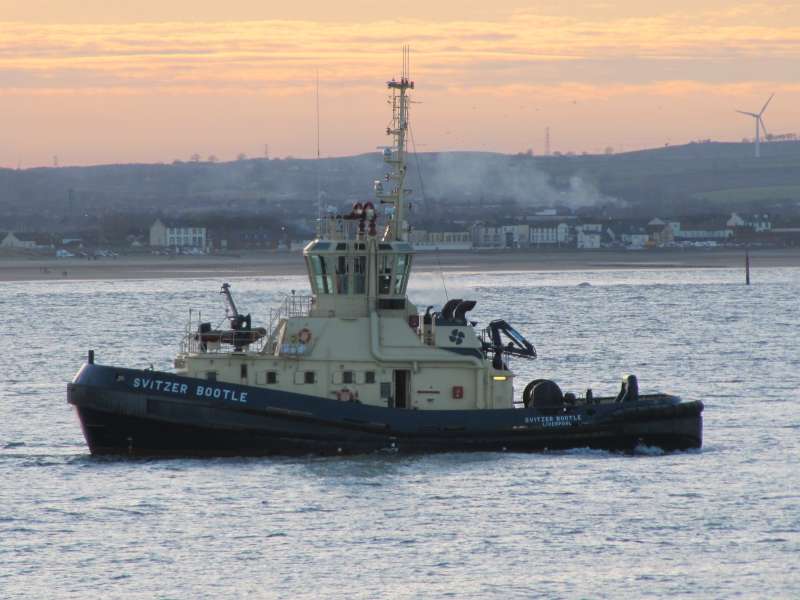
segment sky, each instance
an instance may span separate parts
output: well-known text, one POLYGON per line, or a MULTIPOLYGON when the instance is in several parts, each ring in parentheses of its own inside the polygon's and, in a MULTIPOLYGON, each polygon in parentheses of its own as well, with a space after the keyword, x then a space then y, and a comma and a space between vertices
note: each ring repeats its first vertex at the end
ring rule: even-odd
POLYGON ((552 152, 626 151, 706 139, 737 141, 754 135, 754 119, 735 113, 736 109, 757 112, 772 92, 776 94, 764 117, 769 133, 800 133, 800 1, 749 2, 713 0, 529 1, 409 0, 399 3, 362 1, 186 0, 0 0, 0 167, 69 165, 186 160, 193 154, 232 161, 237 155, 282 157, 312 157, 316 154, 315 79, 319 72, 321 155, 342 156, 373 151, 388 140, 383 133, 389 118, 385 82, 400 73, 402 44, 412 46, 412 78, 416 82, 411 118, 417 151, 472 150, 543 153, 548 126, 552 152))

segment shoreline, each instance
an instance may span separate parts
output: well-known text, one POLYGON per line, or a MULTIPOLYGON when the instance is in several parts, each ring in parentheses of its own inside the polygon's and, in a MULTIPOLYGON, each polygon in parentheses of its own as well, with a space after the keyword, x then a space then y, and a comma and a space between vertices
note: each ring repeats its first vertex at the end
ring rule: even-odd
MULTIPOLYGON (((74 258, 60 259, 53 257, 0 257, 0 281, 97 280, 181 278, 212 278, 304 275, 306 271, 302 255, 298 252, 251 252, 238 255, 165 256, 159 255, 125 256, 92 260, 74 258)), ((744 268, 745 252, 743 248, 709 248, 705 249, 593 250, 489 250, 421 252, 415 255, 414 266, 418 272, 444 271, 456 272, 621 270, 630 269, 677 269, 744 268)), ((786 267, 800 267, 800 248, 750 249, 751 268, 786 267)))

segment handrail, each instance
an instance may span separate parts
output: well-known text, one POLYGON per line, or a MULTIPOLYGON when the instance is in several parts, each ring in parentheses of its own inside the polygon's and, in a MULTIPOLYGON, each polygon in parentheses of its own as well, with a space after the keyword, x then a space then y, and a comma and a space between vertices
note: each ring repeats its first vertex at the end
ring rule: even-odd
MULTIPOLYGON (((284 319, 296 317, 305 317, 309 315, 314 299, 312 295, 299 295, 294 294, 284 297, 279 306, 270 309, 268 326, 266 335, 248 344, 243 346, 246 352, 269 353, 275 346, 281 323, 284 319)), ((199 333, 199 327, 202 321, 199 312, 196 320, 193 316, 194 313, 190 313, 190 317, 180 345, 180 354, 223 354, 232 352, 232 345, 215 342, 202 342, 199 333)))
POLYGON ((286 296, 277 308, 270 308, 270 314, 268 332, 265 343, 261 352, 269 354, 274 353, 280 332, 281 323, 287 319, 295 317, 307 317, 310 313, 311 308, 314 302, 314 297, 310 295, 299 295, 293 294, 289 296, 286 296))
MULTIPOLYGON (((219 342, 203 342, 200 333, 196 331, 193 331, 185 334, 181 341, 180 354, 225 354, 233 352, 233 347, 229 344, 223 344, 219 342)), ((259 352, 266 346, 267 336, 264 336, 248 344, 242 346, 244 352, 259 352)), ((240 331, 240 333, 246 333, 246 331, 240 331)))

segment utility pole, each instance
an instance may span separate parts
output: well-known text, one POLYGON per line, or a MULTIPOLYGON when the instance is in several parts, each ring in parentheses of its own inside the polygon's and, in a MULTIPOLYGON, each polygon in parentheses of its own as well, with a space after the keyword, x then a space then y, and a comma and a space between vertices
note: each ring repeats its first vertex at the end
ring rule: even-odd
POLYGON ((551 127, 547 126, 545 132, 545 142, 544 155, 549 157, 550 153, 550 128, 551 127))
POLYGON ((750 249, 746 250, 745 259, 745 269, 746 281, 746 285, 750 286, 750 263, 749 250, 750 249))

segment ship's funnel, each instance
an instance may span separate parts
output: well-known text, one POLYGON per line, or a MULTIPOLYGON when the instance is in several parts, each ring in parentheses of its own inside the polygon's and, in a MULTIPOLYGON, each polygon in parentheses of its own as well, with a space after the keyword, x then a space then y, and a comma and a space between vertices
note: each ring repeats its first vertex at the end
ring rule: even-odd
POLYGON ((455 320, 460 321, 466 321, 466 313, 472 310, 476 306, 476 301, 472 300, 464 300, 458 304, 455 310, 454 315, 455 320))
POLYGON ((443 307, 441 313, 441 318, 446 321, 451 321, 454 319, 453 314, 454 311, 459 304, 462 303, 462 299, 450 299, 443 307))

